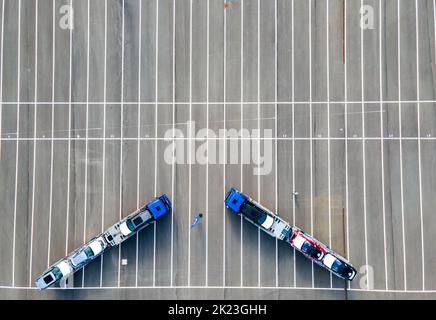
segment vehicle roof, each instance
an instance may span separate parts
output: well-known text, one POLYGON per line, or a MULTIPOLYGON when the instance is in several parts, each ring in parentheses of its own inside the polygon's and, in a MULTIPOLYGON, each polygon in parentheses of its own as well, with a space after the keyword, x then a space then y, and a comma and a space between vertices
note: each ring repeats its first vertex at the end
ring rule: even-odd
POLYGON ((242 206, 241 211, 242 213, 252 220, 256 222, 262 217, 266 215, 267 215, 266 212, 250 203, 247 202, 242 206))
POLYGON ((133 231, 129 229, 127 225, 127 223, 128 222, 124 221, 120 224, 119 228, 121 232, 124 236, 127 236, 131 234, 132 232, 133 231))
POLYGON ((79 265, 85 261, 87 260, 87 256, 85 252, 84 251, 84 246, 81 250, 74 255, 72 256, 71 261, 74 266, 78 266, 79 265))
POLYGON ((71 268, 68 262, 64 260, 63 260, 55 266, 60 269, 60 270, 63 276, 67 276, 71 271, 71 268))
POLYGON ((266 219, 265 220, 262 224, 262 225, 265 229, 269 229, 273 226, 274 222, 274 218, 268 215, 266 215, 266 219))
POLYGON ((331 268, 334 262, 335 262, 337 258, 333 255, 330 253, 326 254, 326 255, 323 260, 324 265, 325 265, 329 268, 331 268))
POLYGON ((36 286, 40 289, 44 289, 56 281, 56 279, 52 271, 53 269, 53 268, 46 272, 39 277, 36 281, 36 286), (47 279, 47 277, 51 277, 50 278, 48 282, 45 282, 45 279, 47 279))
POLYGON ((304 243, 307 240, 300 234, 296 234, 298 235, 294 238, 293 243, 297 248, 301 248, 304 243))
POLYGON ((101 252, 102 251, 102 247, 101 240, 98 238, 97 238, 93 240, 89 243, 89 246, 92 250, 94 254, 95 255, 101 252))

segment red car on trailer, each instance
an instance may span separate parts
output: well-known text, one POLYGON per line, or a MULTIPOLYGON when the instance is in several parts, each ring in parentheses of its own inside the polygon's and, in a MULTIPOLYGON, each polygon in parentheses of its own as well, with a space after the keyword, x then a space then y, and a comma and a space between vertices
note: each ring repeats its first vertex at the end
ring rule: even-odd
POLYGON ((296 227, 291 228, 293 231, 291 235, 288 239, 288 241, 295 249, 301 253, 306 257, 322 266, 322 261, 326 254, 327 254, 328 250, 324 245, 301 229, 296 227))

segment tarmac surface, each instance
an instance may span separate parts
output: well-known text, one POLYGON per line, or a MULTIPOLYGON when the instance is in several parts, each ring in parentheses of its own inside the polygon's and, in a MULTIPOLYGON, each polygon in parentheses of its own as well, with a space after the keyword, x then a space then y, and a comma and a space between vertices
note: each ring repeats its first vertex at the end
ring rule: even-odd
POLYGON ((72 0, 74 27, 68 29, 69 0, 1 0, 0 115, 0 298, 5 299, 332 299, 436 299, 436 252, 432 244, 436 236, 436 167, 435 2, 430 0, 207 0, 72 0), (165 192, 175 206, 173 212, 75 274, 65 289, 36 290, 34 281, 46 268, 141 205, 165 192), (351 261, 359 273, 351 284, 344 282, 224 208, 224 196, 230 187, 238 188, 292 224, 301 227, 351 261), (190 223, 200 211, 206 215, 192 231, 190 223), (230 134, 245 132, 244 138, 232 139, 230 134), (171 157, 175 144, 177 159, 171 157))

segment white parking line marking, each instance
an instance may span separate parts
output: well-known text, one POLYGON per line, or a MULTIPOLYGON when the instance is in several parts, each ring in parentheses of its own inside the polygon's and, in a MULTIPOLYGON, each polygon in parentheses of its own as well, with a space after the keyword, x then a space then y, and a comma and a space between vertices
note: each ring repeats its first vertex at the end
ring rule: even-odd
MULTIPOLYGON (((88 183, 88 145, 89 129, 88 131, 89 125, 89 104, 86 105, 85 128, 85 176, 84 180, 85 184, 84 189, 84 215, 83 238, 83 244, 85 244, 86 240, 87 211, 87 205, 88 183)), ((90 34, 90 0, 88 0, 87 7, 87 46, 86 69, 86 99, 89 103, 89 63, 90 65, 89 56, 89 50, 90 44, 89 40, 90 34)), ((82 270, 82 287, 84 287, 85 277, 85 266, 82 270)))
MULTIPOLYGON (((124 113, 124 102, 123 104, 124 96, 124 44, 125 14, 125 2, 126 1, 122 0, 122 21, 121 56, 121 99, 120 122, 120 134, 121 138, 120 145, 120 161, 119 184, 119 219, 120 221, 122 218, 123 205, 122 207, 123 199, 123 140, 122 142, 123 135, 124 113)), ((118 288, 120 285, 121 260, 121 252, 122 244, 120 244, 118 248, 119 253, 118 266, 118 288)))
MULTIPOLYGON (((107 84, 107 1, 105 1, 104 12, 105 12, 104 29, 104 36, 105 34, 104 43, 104 62, 103 97, 104 100, 103 105, 103 148, 102 152, 103 156, 102 163, 102 201, 101 224, 101 232, 104 233, 104 224, 105 202, 105 177, 106 163, 105 165, 106 157, 106 114, 107 84)), ((100 275, 100 288, 103 284, 103 272, 104 256, 104 252, 101 256, 100 275)))
MULTIPOLYGON (((174 253, 174 224, 175 190, 175 150, 173 147, 172 152, 172 161, 171 170, 172 174, 171 191, 172 195, 171 200, 173 205, 173 209, 171 215, 171 260, 170 273, 171 281, 170 279, 171 286, 173 285, 174 253)), ((175 112, 175 24, 176 0, 173 0, 173 10, 172 33, 172 126, 173 134, 175 131, 175 125, 176 121, 175 112)), ((174 134, 172 143, 174 144, 174 134)))
MULTIPOLYGON (((159 53, 158 46, 159 42, 158 38, 159 32, 159 0, 156 0, 156 17, 155 40, 155 103, 155 144, 154 167, 154 197, 158 196, 157 195, 157 153, 158 147, 157 138, 158 134, 157 130, 158 126, 158 81, 158 59, 159 53)), ((153 230, 153 288, 156 284, 156 226, 156 222, 153 225, 154 232, 153 230)))
MULTIPOLYGON (((275 0, 274 7, 275 24, 274 31, 275 58, 274 70, 275 80, 275 91, 274 95, 276 102, 278 97, 278 57, 277 59, 278 53, 278 38, 277 33, 278 28, 277 5, 277 0, 275 0)), ((275 212, 278 213, 278 167, 277 169, 278 163, 278 153, 277 155, 278 147, 277 140, 275 142, 275 203, 275 212)), ((275 263, 276 275, 275 282, 277 288, 278 286, 278 240, 276 237, 275 242, 275 263)), ((278 112, 278 107, 275 103, 275 136, 277 139, 278 112)))
MULTIPOLYGON (((362 123, 362 151, 363 183, 363 200, 364 222, 364 228, 365 250, 365 264, 368 265, 368 261, 367 226, 367 208, 366 185, 366 164, 365 141, 365 116, 364 103, 361 104, 362 116, 361 115, 362 123)), ((360 47, 361 67, 361 100, 363 101, 365 100, 364 93, 364 53, 363 55, 364 47, 363 28, 359 28, 361 29, 360 34, 360 39, 361 43, 360 47)), ((361 6, 363 9, 363 0, 361 0, 361 6)), ((369 288, 369 282, 367 282, 368 290, 369 288)))
MULTIPOLYGON (((327 143, 327 159, 328 175, 327 173, 328 181, 328 213, 329 243, 329 247, 332 247, 332 238, 331 205, 331 146, 330 115, 330 67, 329 63, 330 59, 329 25, 329 0, 326 0, 326 66, 327 102, 327 134, 328 138, 327 143)), ((332 273, 330 273, 330 288, 334 287, 333 286, 333 280, 332 273)))
MULTIPOLYGON (((140 133, 141 123, 141 103, 140 105, 141 97, 141 80, 142 54, 141 50, 142 38, 142 1, 138 0, 139 8, 139 19, 138 26, 139 24, 138 37, 138 75, 138 120, 137 135, 138 139, 137 144, 137 202, 137 210, 140 206, 140 183, 139 185, 140 177, 140 155, 141 147, 139 139, 141 135, 140 133)), ((140 231, 136 234, 136 238, 135 273, 135 287, 138 287, 138 276, 139 240, 140 231)))
MULTIPOLYGON (((384 140, 380 140, 381 156, 381 170, 382 174, 381 178, 382 186, 382 198, 383 226, 383 230, 384 252, 384 257, 385 279, 385 289, 388 290, 387 252, 386 227, 386 215, 385 192, 385 186, 384 153, 384 140)), ((383 89, 382 66, 382 6, 380 1, 379 4, 379 65, 379 83, 380 87, 379 91, 380 107, 380 138, 384 137, 384 133, 383 128, 384 124, 383 115, 383 102, 382 104, 383 96, 383 89)))
MULTIPOLYGON (((241 54, 241 70, 240 68, 241 76, 241 102, 240 100, 241 106, 241 113, 240 126, 242 131, 243 125, 243 116, 244 90, 244 30, 244 0, 241 0, 241 32, 241 54)), ((240 257, 240 286, 243 287, 243 218, 241 214, 240 219, 240 252, 241 250, 240 257)), ((240 172, 241 178, 240 176, 241 182, 241 192, 243 192, 243 164, 241 160, 240 172)), ((241 156, 243 153, 243 144, 241 141, 241 156)), ((227 161, 226 157, 224 162, 228 162, 227 161)))
MULTIPOLYGON (((295 74, 294 70, 295 66, 295 52, 294 47, 295 49, 294 32, 294 0, 292 0, 292 26, 291 30, 292 54, 292 100, 293 103, 295 100, 295 74)), ((292 178, 293 187, 292 192, 295 192, 295 106, 292 102, 292 178)), ((295 257, 296 255, 296 251, 293 247, 293 279, 294 287, 296 287, 296 261, 295 257)), ((295 226, 295 220, 296 200, 295 196, 293 196, 293 226, 295 226)))
POLYGON ((55 109, 53 103, 55 99, 55 45, 56 41, 55 32, 55 21, 56 1, 54 0, 52 8, 53 12, 52 13, 52 89, 51 96, 52 94, 51 117, 51 140, 50 163, 50 179, 49 204, 48 239, 47 262, 47 269, 50 265, 51 238, 52 213, 53 201, 53 164, 54 140, 53 142, 54 134, 54 111, 55 109))
MULTIPOLYGON (((32 274, 33 252, 33 235, 34 223, 35 201, 35 178, 36 174, 35 170, 36 164, 36 140, 37 118, 37 107, 35 104, 34 113, 34 130, 33 149, 32 182, 32 195, 31 218, 31 223, 30 246, 30 250, 29 257, 30 255, 29 268, 29 287, 33 286, 32 285, 32 274)), ((38 69, 38 0, 35 0, 35 64, 34 87, 34 100, 37 101, 37 91, 38 87, 37 83, 38 69)))
MULTIPOLYGON (((286 105, 305 105, 310 103, 313 105, 324 105, 328 103, 341 105, 346 104, 350 105, 357 104, 378 104, 381 100, 368 100, 364 101, 358 100, 338 101, 332 101, 318 100, 310 102, 301 100, 297 101, 278 101, 272 100, 270 101, 244 101, 244 105, 269 105, 273 104, 286 105)), ((425 99, 423 100, 384 100, 381 102, 388 104, 396 104, 400 103, 407 104, 414 104, 418 103, 423 104, 432 104, 436 103, 436 100, 425 99)), ((51 104, 51 101, 36 101, 6 101, 0 102, 5 107, 16 104, 27 105, 44 105, 51 104)), ((91 106, 100 105, 104 103, 109 105, 120 106, 122 102, 118 101, 88 101, 90 102, 82 101, 74 101, 74 104, 79 105, 84 105, 88 104, 91 106)), ((240 101, 209 101, 209 104, 235 105, 240 103, 240 101)), ((142 101, 141 104, 146 105, 168 105, 168 102, 150 101, 142 101)), ((53 105, 68 105, 70 101, 56 101, 53 105)), ((207 101, 193 101, 191 105, 206 105, 207 101)), ((123 105, 137 105, 137 100, 133 101, 124 101, 123 105)), ((174 103, 177 105, 185 105, 189 104, 189 101, 179 101, 174 103)))
MULTIPOLYGON (((401 209, 402 235, 403 262, 404 284, 404 288, 407 292, 407 279, 405 241, 404 215, 404 199, 403 176, 403 166, 402 143, 401 138, 399 143, 400 159, 400 177, 401 209)), ((401 100, 401 35, 400 24, 401 2, 402 1, 398 0, 398 17, 398 26, 397 24, 398 32, 398 94, 399 100, 401 100)), ((400 139, 402 136, 402 106, 400 101, 398 107, 399 109, 399 133, 400 139)))
MULTIPOLYGON (((347 21, 346 14, 347 4, 346 0, 344 0, 344 21, 343 25, 344 31, 344 39, 343 37, 344 45, 344 56, 343 60, 344 66, 344 82, 345 86, 344 91, 344 108, 345 116, 344 114, 345 130, 345 180, 346 186, 345 213, 346 225, 346 256, 347 260, 350 260, 349 229, 348 207, 349 205, 349 188, 348 184, 349 180, 348 175, 348 107, 347 81, 347 21)), ((350 289, 350 283, 346 286, 350 289)))
MULTIPOLYGON (((418 140, 418 161, 419 183, 419 188, 420 218, 421 240, 422 276, 422 290, 425 290, 425 263, 424 240, 423 215, 422 194, 422 173, 421 150, 421 140, 418 140)), ((417 82, 416 86, 417 94, 417 98, 419 101, 420 95, 420 74, 419 70, 420 66, 419 53, 419 25, 418 4, 418 0, 415 0, 416 22, 416 58, 417 64, 416 68, 417 76, 417 82)), ((422 136, 421 135, 420 116, 420 105, 418 101, 417 105, 417 123, 418 137, 422 136)))
MULTIPOLYGON (((223 62, 223 102, 226 102, 226 61, 227 57, 226 40, 227 11, 224 5, 223 12, 224 19, 223 28, 224 28, 223 35, 223 55, 224 53, 223 62)), ((226 224, 225 216, 226 218, 226 206, 223 206, 223 287, 226 283, 226 224)), ((225 198, 226 192, 226 156, 227 158, 226 151, 226 143, 224 143, 224 147, 223 158, 224 158, 223 165, 223 195, 225 198)), ((227 105, 223 104, 223 122, 224 132, 226 129, 226 106, 227 105)), ((243 0, 241 0, 241 8, 243 4, 243 0)), ((242 104, 241 107, 242 110, 242 104)))
MULTIPOLYGON (((69 97, 68 110, 69 114, 68 119, 68 139, 67 137, 68 143, 68 148, 67 171, 67 202, 66 206, 67 208, 66 227, 65 250, 65 255, 69 254, 68 253, 69 223, 70 198, 70 166, 71 144, 71 130, 72 108, 71 104, 72 98, 72 29, 69 30, 69 94, 68 92, 69 97)), ((72 9, 72 0, 69 1, 70 5, 72 9)))
MULTIPOLYGON (((257 100, 260 101, 260 43, 260 0, 258 0, 257 3, 257 61, 257 100)), ((259 134, 257 142, 258 144, 258 153, 257 155, 258 163, 260 163, 260 105, 257 106, 258 124, 258 128, 259 134)), ((260 227, 258 227, 258 287, 260 287, 260 268, 261 267, 260 260, 260 227)), ((260 174, 257 177, 257 185, 258 201, 261 202, 260 185, 260 174)))
MULTIPOLYGON (((188 179, 188 203, 188 233, 188 287, 191 283, 190 279, 191 259, 191 229, 190 225, 191 221, 192 199, 192 190, 191 186, 192 182, 192 140, 189 140, 188 147, 188 166, 189 170, 188 179)), ((192 0, 190 0, 189 27, 189 89, 189 118, 190 122, 188 128, 189 131, 188 136, 192 131, 192 0)))
MULTIPOLYGON (((16 226, 17 206, 18 184, 18 179, 19 145, 19 140, 17 140, 16 145, 16 153, 15 176, 14 204, 13 236, 12 269, 12 286, 15 286, 15 265, 16 243, 16 226)), ((17 100, 20 101, 20 89, 21 55, 21 0, 18 0, 18 37, 17 54, 18 58, 17 75, 17 100)), ((20 106, 21 105, 17 104, 17 121, 16 125, 17 129, 17 138, 19 138, 20 126, 20 106)), ((1 123, 0 125, 0 137, 1 135, 1 123)), ((0 124, 1 122, 1 115, 0 117, 0 124)))
MULTIPOLYGON (((309 9, 309 103, 310 123, 309 127, 310 133, 310 138, 314 137, 313 136, 313 116, 312 99, 313 101, 312 94, 312 0, 309 0, 309 5, 308 3, 309 9)), ((314 230, 313 215, 314 215, 313 210, 313 195, 314 197, 313 190, 313 139, 310 139, 310 214, 311 234, 314 234, 314 230)), ((312 287, 314 287, 314 264, 312 260, 311 265, 312 283, 312 287)))
MULTIPOLYGON (((420 140, 425 141, 431 141, 436 140, 436 137, 382 137, 384 138, 376 137, 365 137, 364 139, 361 137, 331 137, 330 140, 339 141, 343 141, 347 140, 352 141, 359 141, 363 140, 372 141, 376 141, 380 140, 387 141, 416 141, 420 140)), ((260 140, 273 140, 293 141, 291 140, 300 141, 329 141, 328 137, 294 137, 296 138, 288 137, 261 137, 260 140)), ((243 137, 233 138, 229 137, 225 138, 215 137, 205 137, 201 138, 193 137, 175 137, 174 140, 198 140, 202 141, 206 140, 232 140, 236 139, 241 140, 258 140, 258 137, 243 137)), ((89 137, 88 141, 137 141, 138 137, 109 137, 105 138, 99 137, 89 137)), ((51 137, 37 137, 36 139, 30 138, 4 138, 0 139, 4 141, 52 141, 51 137)), ((162 137, 155 138, 149 137, 139 137, 140 141, 152 141, 156 140, 161 141, 166 141, 166 138, 162 137)), ((85 141, 86 137, 71 137, 71 141, 85 141)), ((54 137, 53 141, 68 141, 68 138, 60 137, 54 137)))
MULTIPOLYGON (((207 0, 206 5, 207 28, 206 33, 206 94, 206 98, 207 102, 206 107, 206 120, 207 134, 207 138, 209 138, 209 40, 210 42, 209 35, 210 24, 209 19, 209 0, 207 0)), ((205 217, 206 221, 206 246, 205 269, 205 285, 208 286, 208 244, 209 214, 209 144, 207 144, 206 181, 206 213, 205 217)))

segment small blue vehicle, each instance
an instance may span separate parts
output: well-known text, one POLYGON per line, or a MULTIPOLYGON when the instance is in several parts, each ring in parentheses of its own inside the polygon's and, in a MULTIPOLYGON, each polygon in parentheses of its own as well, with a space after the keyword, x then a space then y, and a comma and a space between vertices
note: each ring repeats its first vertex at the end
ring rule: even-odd
POLYGON ((235 213, 242 216, 247 220, 255 225, 268 234, 280 240, 288 238, 292 231, 291 226, 285 221, 268 209, 262 206, 253 199, 234 188, 230 188, 226 196, 225 201, 226 207, 235 213))
POLYGON ((167 196, 163 194, 132 213, 128 216, 115 224, 104 232, 104 236, 107 242, 111 246, 117 246, 148 225, 171 211, 172 207, 171 203, 167 196))

